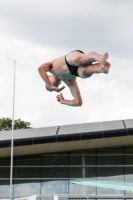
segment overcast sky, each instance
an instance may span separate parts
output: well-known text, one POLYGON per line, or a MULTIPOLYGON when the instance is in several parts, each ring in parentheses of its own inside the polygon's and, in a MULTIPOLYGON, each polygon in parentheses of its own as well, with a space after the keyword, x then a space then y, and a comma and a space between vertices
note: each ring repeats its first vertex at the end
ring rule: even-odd
MULTIPOLYGON (((21 47, 23 54, 21 60, 17 61, 16 82, 15 111, 15 119, 21 119, 30 122, 32 127, 42 127, 69 124, 127 119, 133 118, 133 40, 133 15, 132 11, 133 5, 133 0, 54 0, 0 0, 0 92, 1 96, 0 101, 0 118, 4 117, 8 117, 12 118, 13 75, 13 62, 9 60, 6 54, 8 48, 13 45, 21 47), (87 53, 91 51, 95 51, 101 54, 105 52, 109 52, 109 61, 112 64, 109 75, 102 74, 94 75, 88 79, 77 79, 83 100, 83 105, 80 107, 71 107, 59 104, 56 100, 56 92, 48 93, 45 88, 45 85, 38 72, 38 67, 43 63, 65 54, 75 49, 79 49, 87 53)), ((62 93, 66 99, 72 99, 68 87, 62 93)))

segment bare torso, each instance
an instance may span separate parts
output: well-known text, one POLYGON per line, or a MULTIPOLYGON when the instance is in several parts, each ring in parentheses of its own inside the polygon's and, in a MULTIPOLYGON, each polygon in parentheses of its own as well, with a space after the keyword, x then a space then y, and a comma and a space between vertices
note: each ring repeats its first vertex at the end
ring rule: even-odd
POLYGON ((52 65, 52 67, 50 71, 49 72, 54 75, 60 79, 64 82, 67 83, 72 82, 76 80, 76 76, 72 75, 69 70, 66 64, 65 60, 65 56, 61 56, 61 57, 55 59, 51 61, 52 65))

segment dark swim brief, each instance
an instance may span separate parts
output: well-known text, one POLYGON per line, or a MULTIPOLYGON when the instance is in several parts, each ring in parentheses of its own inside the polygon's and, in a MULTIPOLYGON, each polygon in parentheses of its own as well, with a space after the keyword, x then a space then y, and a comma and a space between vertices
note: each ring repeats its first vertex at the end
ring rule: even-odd
MULTIPOLYGON (((69 64, 67 60, 66 59, 66 55, 65 57, 65 61, 71 74, 77 76, 79 76, 77 70, 78 72, 78 66, 76 66, 69 64)), ((81 53, 85 54, 83 51, 79 50, 74 50, 77 51, 81 53)), ((73 50, 72 52, 74 52, 73 50)))

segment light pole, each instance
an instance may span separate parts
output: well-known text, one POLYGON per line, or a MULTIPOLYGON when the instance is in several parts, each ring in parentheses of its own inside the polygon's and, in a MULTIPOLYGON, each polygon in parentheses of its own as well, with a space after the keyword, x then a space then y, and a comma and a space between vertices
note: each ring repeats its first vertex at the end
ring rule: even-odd
POLYGON ((13 170, 13 143, 14 127, 14 113, 15 97, 15 79, 16 65, 16 61, 20 60, 22 56, 22 51, 20 47, 16 46, 12 46, 8 48, 7 52, 7 56, 10 60, 14 61, 14 69, 13 84, 13 101, 12 116, 12 127, 11 142, 11 157, 10 172, 10 200, 11 200, 12 196, 12 186, 13 170))

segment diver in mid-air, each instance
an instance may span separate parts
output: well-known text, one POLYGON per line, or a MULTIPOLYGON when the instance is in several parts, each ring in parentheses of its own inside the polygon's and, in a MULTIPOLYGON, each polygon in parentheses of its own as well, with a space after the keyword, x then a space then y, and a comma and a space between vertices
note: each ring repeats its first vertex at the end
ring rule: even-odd
POLYGON ((60 92, 65 88, 65 86, 59 87, 60 86, 62 80, 69 88, 71 93, 74 98, 73 100, 68 100, 63 97, 62 93, 58 94, 56 98, 58 99, 56 100, 62 104, 63 104, 71 106, 81 106, 82 104, 82 100, 79 88, 76 79, 76 77, 84 78, 88 78, 92 76, 92 74, 96 73, 96 74, 100 73, 104 73, 107 74, 111 65, 107 60, 109 55, 107 54, 109 53, 103 53, 105 54, 101 55, 95 52, 91 52, 87 54, 79 50, 76 50, 71 52, 66 55, 56 58, 49 62, 42 64, 38 69, 39 72, 46 85, 46 89, 51 92, 53 91, 60 92), (46 72, 50 72, 52 75, 48 76, 46 72))

